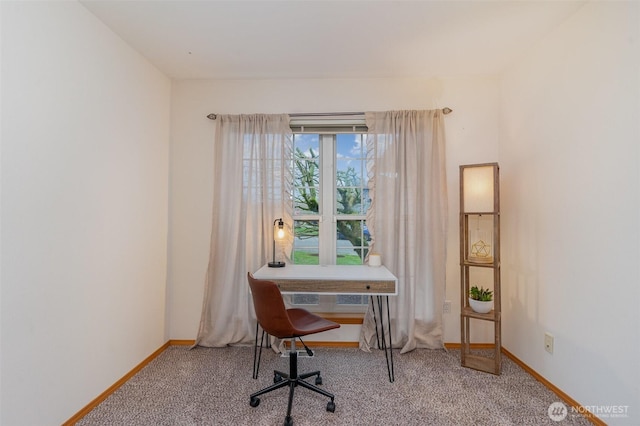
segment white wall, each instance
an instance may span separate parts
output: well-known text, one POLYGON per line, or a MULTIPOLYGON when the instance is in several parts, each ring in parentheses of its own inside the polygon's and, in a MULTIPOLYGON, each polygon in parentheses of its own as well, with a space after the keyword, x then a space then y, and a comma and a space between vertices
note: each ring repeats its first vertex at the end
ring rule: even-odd
POLYGON ((459 318, 458 197, 458 164, 497 161, 498 134, 499 84, 496 78, 475 77, 451 79, 404 79, 286 80, 182 81, 173 83, 172 106, 171 186, 169 265, 169 332, 172 339, 194 339, 197 333, 201 310, 205 273, 208 259, 212 205, 212 151, 213 123, 205 117, 210 113, 253 113, 352 111, 437 108, 448 106, 455 111, 446 117, 448 178, 449 184, 449 254, 447 268, 447 297, 453 301, 453 312, 445 316, 445 342, 458 342, 460 338, 459 318))
POLYGON ((640 424, 640 377, 638 366, 640 355, 639 307, 640 285, 640 157, 640 61, 639 2, 594 2, 588 4, 532 50, 523 53, 523 58, 504 75, 500 152, 502 187, 504 313, 503 338, 505 347, 565 392, 584 405, 629 405, 628 418, 601 418, 609 424, 640 424), (545 330, 556 336, 553 356, 543 350, 543 337, 545 330))
POLYGON ((170 81, 76 2, 2 2, 2 42, 1 269, 2 379, 0 423, 7 425, 52 425, 64 422, 167 341, 165 322, 170 81))

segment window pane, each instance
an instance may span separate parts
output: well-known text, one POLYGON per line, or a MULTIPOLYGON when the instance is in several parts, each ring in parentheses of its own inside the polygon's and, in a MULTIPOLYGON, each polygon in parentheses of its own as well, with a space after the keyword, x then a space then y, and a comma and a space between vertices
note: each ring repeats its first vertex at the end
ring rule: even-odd
POLYGON ((336 264, 341 265, 358 265, 363 264, 359 254, 352 248, 350 249, 338 249, 337 254, 336 264))
POLYGON ((343 188, 336 188, 336 214, 341 215, 363 215, 362 196, 362 192, 360 188, 347 187, 343 188))
POLYGON ((296 152, 301 151, 306 157, 319 157, 319 134, 294 134, 294 148, 296 152))
POLYGON ((336 224, 337 228, 336 243, 336 254, 337 252, 336 264, 345 265, 362 264, 365 257, 368 251, 370 236, 365 220, 338 220, 336 224))
POLYGON ((336 134, 336 158, 354 158, 359 159, 365 157, 364 142, 363 134, 336 134))
POLYGON ((335 200, 335 213, 339 215, 364 215, 370 204, 368 193, 366 173, 366 164, 365 151, 363 142, 365 136, 358 134, 338 134, 336 137, 336 158, 335 181, 336 185, 335 200))
POLYGON ((294 154, 293 167, 294 189, 294 214, 317 214, 319 211, 320 195, 319 191, 320 181, 320 160, 319 135, 315 134, 296 134, 294 137, 294 154))
POLYGON ((336 162, 337 169, 336 174, 336 186, 340 187, 347 186, 353 186, 360 187, 362 184, 362 161, 349 159, 338 159, 336 162))
POLYGON ((319 241, 318 237, 319 223, 317 220, 310 221, 294 220, 294 227, 293 261, 294 264, 314 265, 319 265, 319 241))
POLYGON ((294 187, 293 193, 294 201, 294 215, 315 214, 319 214, 319 189, 316 185, 315 187, 294 187))
POLYGON ((307 159, 296 157, 293 171, 294 175, 294 181, 298 183, 301 186, 317 186, 319 182, 319 159, 307 159))
POLYGON ((294 159, 294 167, 293 172, 295 181, 297 186, 319 186, 319 158, 307 158, 296 152, 294 159))

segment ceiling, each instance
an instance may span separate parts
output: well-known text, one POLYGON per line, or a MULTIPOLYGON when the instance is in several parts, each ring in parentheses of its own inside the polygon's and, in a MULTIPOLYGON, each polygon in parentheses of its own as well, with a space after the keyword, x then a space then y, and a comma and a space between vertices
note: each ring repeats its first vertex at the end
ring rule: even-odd
POLYGON ((232 79, 441 77, 461 75, 498 73, 583 5, 584 1, 360 1, 349 0, 283 1, 266 0, 252 1, 186 0, 152 1, 80 0, 86 8, 169 77, 177 79, 232 79))

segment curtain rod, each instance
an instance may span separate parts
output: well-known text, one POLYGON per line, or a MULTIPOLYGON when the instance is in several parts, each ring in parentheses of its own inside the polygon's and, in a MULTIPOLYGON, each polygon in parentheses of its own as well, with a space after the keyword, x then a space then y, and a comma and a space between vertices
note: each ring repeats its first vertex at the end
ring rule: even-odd
MULTIPOLYGON (((364 112, 335 112, 333 113, 292 113, 288 115, 291 117, 325 117, 348 116, 355 116, 364 115, 364 112)), ((448 114, 454 111, 450 108, 446 107, 442 109, 443 114, 448 114)), ((212 113, 206 116, 213 121, 217 118, 217 114, 212 113)))

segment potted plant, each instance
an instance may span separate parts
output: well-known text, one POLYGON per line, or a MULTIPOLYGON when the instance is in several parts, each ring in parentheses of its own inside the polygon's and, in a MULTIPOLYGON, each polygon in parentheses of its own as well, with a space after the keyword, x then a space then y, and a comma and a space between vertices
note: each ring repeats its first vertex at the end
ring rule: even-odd
POLYGON ((469 292, 469 303, 474 312, 481 313, 487 313, 491 311, 492 308, 493 292, 490 290, 482 287, 472 286, 469 292))

